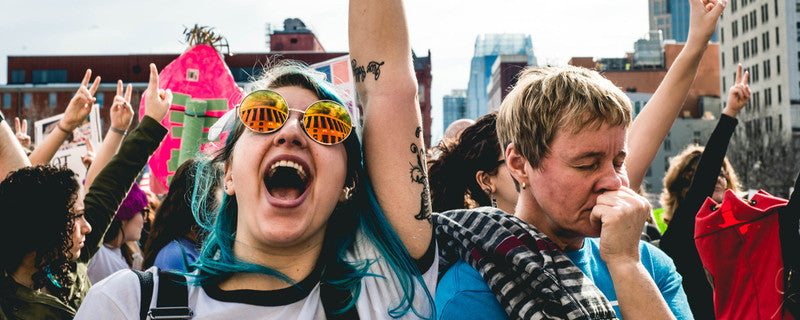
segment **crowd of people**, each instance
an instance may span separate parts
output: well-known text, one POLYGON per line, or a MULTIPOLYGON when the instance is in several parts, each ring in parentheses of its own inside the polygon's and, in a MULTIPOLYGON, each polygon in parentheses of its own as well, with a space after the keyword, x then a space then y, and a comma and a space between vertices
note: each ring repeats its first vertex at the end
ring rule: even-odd
POLYGON ((132 131, 131 86, 119 81, 110 114, 110 128, 97 152, 83 158, 88 168, 83 182, 69 169, 48 165, 59 146, 88 115, 101 79, 88 71, 54 131, 32 151, 25 151, 31 139, 18 131, 27 124, 17 119, 17 133, 0 120, 0 206, 7 217, 0 243, 0 319, 289 319, 619 319, 766 319, 799 317, 798 282, 791 277, 800 264, 789 249, 800 241, 797 229, 800 200, 779 199, 763 193, 747 199, 725 154, 739 111, 750 101, 749 75, 740 68, 717 125, 705 148, 692 145, 674 159, 664 181, 665 234, 654 232, 652 206, 641 194, 644 175, 683 104, 726 1, 692 0, 688 40, 648 104, 634 120, 627 95, 595 71, 577 67, 532 67, 524 70, 498 110, 471 121, 457 121, 437 147, 425 151, 407 28, 402 0, 349 0, 350 58, 363 111, 363 129, 358 131, 335 87, 307 66, 289 60, 268 66, 253 90, 217 123, 224 133, 221 148, 186 161, 175 172, 166 195, 158 197, 139 187, 135 180, 168 132, 161 122, 169 111, 173 93, 160 85, 157 67, 151 64, 143 118, 132 131), (780 232, 757 239, 745 228, 730 246, 757 245, 773 254, 763 268, 746 267, 744 272, 720 269, 719 258, 744 266, 753 261, 721 256, 717 242, 695 239, 708 234, 709 217, 725 220, 719 227, 744 228, 743 206, 766 215, 777 209, 780 232))

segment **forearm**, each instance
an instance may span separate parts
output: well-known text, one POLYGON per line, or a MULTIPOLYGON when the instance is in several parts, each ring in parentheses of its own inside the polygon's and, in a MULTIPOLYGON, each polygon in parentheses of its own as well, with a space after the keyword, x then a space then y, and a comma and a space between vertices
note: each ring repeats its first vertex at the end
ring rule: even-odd
POLYGON ((421 117, 417 100, 417 84, 412 62, 411 52, 403 6, 400 0, 350 0, 349 17, 350 56, 357 90, 364 109, 364 149, 365 163, 374 188, 377 200, 387 219, 414 258, 420 258, 426 251, 432 235, 432 229, 429 222, 430 212, 424 144, 422 138, 421 117))
POLYGON ((15 135, 9 126, 5 121, 0 121, 0 180, 3 180, 7 174, 23 167, 30 166, 30 162, 18 141, 15 135))
POLYGON ((658 288, 641 262, 634 262, 609 264, 608 268, 611 275, 618 301, 621 314, 623 319, 676 319, 672 313, 658 288))
POLYGON ((85 184, 87 188, 91 186, 95 178, 98 174, 118 151, 122 143, 124 137, 122 134, 109 130, 103 142, 87 172, 85 184))
POLYGON ((51 160, 65 140, 70 136, 66 130, 69 128, 63 129, 62 123, 58 123, 56 128, 34 149, 29 158, 32 165, 44 165, 49 164, 51 160))
POLYGON ((697 73, 697 70, 707 44, 695 43, 686 44, 672 65, 651 99, 632 124, 629 136, 629 142, 631 153, 628 158, 627 163, 631 188, 635 190, 640 186, 646 172, 657 153, 660 146, 680 112, 689 90, 697 73))
MULTIPOLYGON (((96 251, 105 232, 115 213, 137 176, 144 166, 150 156, 160 144, 167 132, 165 128, 147 115, 142 120, 137 128, 131 132, 120 148, 120 152, 114 156, 104 168, 100 171, 86 195, 84 202, 87 219, 95 231, 87 235, 86 246, 88 253, 85 257, 89 259, 96 251)), ((82 260, 85 255, 81 255, 82 260)))

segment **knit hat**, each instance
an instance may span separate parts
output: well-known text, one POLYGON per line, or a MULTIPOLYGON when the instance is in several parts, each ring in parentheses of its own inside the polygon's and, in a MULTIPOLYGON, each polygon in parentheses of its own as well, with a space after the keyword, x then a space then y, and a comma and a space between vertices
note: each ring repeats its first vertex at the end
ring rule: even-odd
POLYGON ((131 188, 126 197, 120 206, 114 219, 115 220, 127 220, 133 217, 145 208, 148 204, 147 195, 139 188, 138 184, 134 183, 131 188))

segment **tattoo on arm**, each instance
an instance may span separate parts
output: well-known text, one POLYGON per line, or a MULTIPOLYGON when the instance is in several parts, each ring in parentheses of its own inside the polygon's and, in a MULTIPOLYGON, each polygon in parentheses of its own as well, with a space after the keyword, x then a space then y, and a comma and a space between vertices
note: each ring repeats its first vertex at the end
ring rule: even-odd
MULTIPOLYGON (((427 167, 424 146, 418 147, 416 143, 412 143, 409 150, 417 156, 417 163, 410 163, 411 167, 410 173, 412 182, 420 184, 424 187, 420 197, 420 212, 414 217, 418 220, 427 220, 430 224, 431 220, 431 211, 430 194, 427 175, 427 167)), ((422 128, 417 126, 415 134, 417 140, 420 136, 422 128)))
POLYGON ((363 65, 358 65, 356 59, 351 59, 351 66, 355 82, 362 82, 366 79, 367 73, 372 73, 374 76, 374 80, 378 80, 381 72, 380 68, 384 65, 384 61, 379 62, 373 61, 369 62, 366 67, 363 65))

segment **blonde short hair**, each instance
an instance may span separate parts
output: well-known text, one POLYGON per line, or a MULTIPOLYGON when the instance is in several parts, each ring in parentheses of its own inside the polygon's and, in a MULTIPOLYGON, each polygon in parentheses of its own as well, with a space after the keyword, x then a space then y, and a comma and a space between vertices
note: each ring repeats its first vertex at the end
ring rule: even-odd
POLYGON ((511 142, 533 167, 539 167, 542 161, 549 153, 551 143, 561 128, 573 127, 573 135, 593 124, 598 128, 604 124, 628 127, 632 118, 630 100, 618 87, 595 71, 579 67, 569 66, 558 67, 528 68, 521 72, 516 86, 510 91, 500 107, 497 123, 498 138, 504 150, 511 142))

